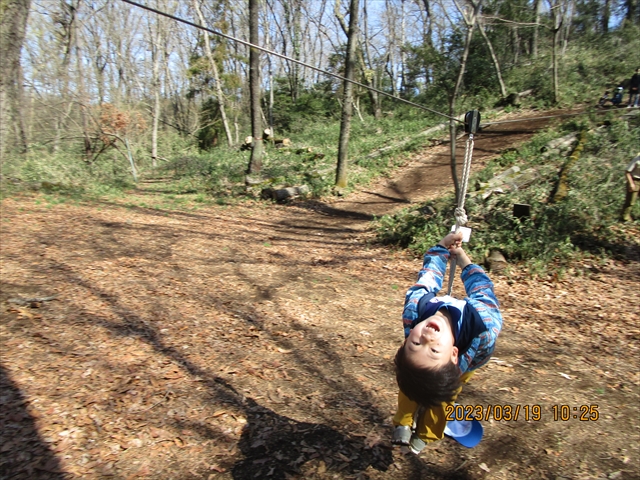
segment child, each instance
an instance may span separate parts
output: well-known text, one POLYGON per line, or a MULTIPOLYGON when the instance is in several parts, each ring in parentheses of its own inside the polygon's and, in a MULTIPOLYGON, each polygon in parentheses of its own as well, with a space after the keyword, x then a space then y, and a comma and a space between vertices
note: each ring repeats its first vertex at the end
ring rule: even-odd
POLYGON ((617 106, 621 104, 623 99, 623 89, 622 85, 621 85, 616 88, 616 89, 612 99, 611 102, 614 106, 617 106))
POLYGON ((462 233, 450 233, 425 254, 422 268, 419 273, 417 283, 409 289, 406 295, 403 316, 405 340, 395 356, 396 377, 399 388, 398 408, 393 419, 395 427, 392 444, 409 446, 412 452, 417 454, 429 443, 443 438, 446 425, 446 406, 452 405, 462 388, 462 384, 467 383, 474 370, 487 363, 495 347, 497 338, 502 328, 502 318, 492 282, 481 267, 472 263, 461 246, 462 233), (441 289, 449 255, 455 255, 468 297, 461 301, 450 296, 435 297, 436 293, 441 289), (423 407, 418 419, 413 417, 419 407, 423 407))
POLYGON ((605 106, 608 101, 610 101, 609 95, 610 93, 610 91, 606 90, 608 91, 605 91, 601 98, 600 98, 598 103, 600 107, 601 106, 605 106))

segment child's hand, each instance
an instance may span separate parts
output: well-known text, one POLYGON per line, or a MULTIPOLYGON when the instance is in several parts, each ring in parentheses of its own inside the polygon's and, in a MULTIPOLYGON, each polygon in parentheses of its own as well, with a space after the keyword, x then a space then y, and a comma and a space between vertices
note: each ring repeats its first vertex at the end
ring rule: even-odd
POLYGON ((458 249, 462 246, 463 232, 459 232, 455 233, 450 233, 445 236, 438 244, 449 250, 453 253, 452 249, 458 249))
POLYGON ((450 233, 443 238, 438 244, 442 246, 449 250, 450 254, 455 256, 457 265, 461 268, 465 267, 471 263, 470 259, 462 247, 462 243, 463 235, 461 231, 457 233, 450 233))
POLYGON ((449 250, 452 256, 454 256, 458 267, 463 268, 472 263, 470 259, 464 250, 460 247, 456 247, 449 250))

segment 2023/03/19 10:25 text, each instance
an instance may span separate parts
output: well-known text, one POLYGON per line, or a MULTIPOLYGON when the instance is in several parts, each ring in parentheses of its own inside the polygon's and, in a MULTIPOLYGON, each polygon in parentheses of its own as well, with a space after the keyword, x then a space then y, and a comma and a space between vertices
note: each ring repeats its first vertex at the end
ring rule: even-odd
MULTIPOLYGON (((520 419, 527 421, 541 421, 544 415, 542 406, 538 404, 526 405, 517 404, 511 405, 507 404, 503 405, 462 405, 457 404, 445 406, 446 421, 460 421, 483 420, 487 421, 490 419, 497 421, 516 421, 520 419)), ((573 419, 583 421, 597 421, 599 418, 598 405, 581 405, 577 406, 563 405, 551 405, 551 410, 553 421, 567 421, 573 419)))

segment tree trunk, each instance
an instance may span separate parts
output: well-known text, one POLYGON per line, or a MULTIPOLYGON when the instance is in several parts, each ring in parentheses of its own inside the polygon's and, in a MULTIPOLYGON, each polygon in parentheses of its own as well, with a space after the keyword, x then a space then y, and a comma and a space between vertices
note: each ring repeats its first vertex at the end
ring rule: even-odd
POLYGON ((336 186, 344 189, 347 185, 347 166, 348 148, 350 131, 353 105, 352 97, 353 89, 353 84, 348 80, 353 80, 355 68, 356 54, 356 48, 358 33, 359 0, 350 0, 348 36, 345 71, 344 94, 342 105, 342 113, 338 153, 338 158, 336 174, 336 186))
POLYGON ((63 133, 67 128, 67 120, 71 115, 74 104, 70 97, 70 69, 73 41, 73 35, 75 28, 76 17, 79 3, 70 3, 60 2, 60 8, 56 13, 58 21, 59 45, 63 50, 62 59, 58 67, 58 75, 60 86, 60 103, 63 107, 56 109, 59 111, 55 123, 55 135, 53 143, 53 151, 56 152, 60 149, 63 133))
POLYGON ((538 54, 538 38, 539 34, 540 14, 540 8, 541 0, 534 0, 535 25, 533 32, 531 43, 531 52, 533 59, 537 58, 538 54))
MULTIPOLYGON (((362 48, 359 56, 365 84, 373 88, 378 88, 378 83, 375 78, 377 74, 375 65, 373 63, 370 51, 370 40, 368 34, 368 12, 365 0, 363 12, 363 31, 362 48), (366 52, 366 60, 364 55, 366 52)), ((382 117, 381 102, 380 94, 371 89, 367 89, 372 106, 372 113, 375 119, 378 120, 382 117)))
MULTIPOLYGON (((214 78, 215 85, 218 102, 219 110, 227 139, 228 146, 230 147, 234 144, 232 135, 226 115, 225 105, 225 101, 218 69, 211 49, 209 35, 206 31, 203 35, 205 46, 206 54, 210 64, 214 78)), ((205 20, 200 8, 198 0, 194 0, 193 4, 198 16, 201 25, 205 26, 205 20)))
POLYGON ((499 62, 497 57, 495 53, 491 42, 485 32, 483 22, 480 17, 478 20, 478 27, 481 34, 490 52, 495 69, 499 84, 501 93, 503 99, 506 98, 507 94, 505 85, 501 75, 501 70, 499 62))
MULTIPOLYGON (((292 59, 300 61, 301 55, 301 0, 286 0, 282 2, 287 30, 289 36, 291 41, 292 55, 292 59)), ((300 72, 300 68, 299 63, 291 62, 289 78, 291 93, 291 98, 295 104, 299 96, 300 72)))
POLYGON ((77 81, 81 122, 83 134, 84 150, 84 160, 89 161, 92 157, 93 153, 92 144, 89 135, 89 128, 87 114, 87 109, 90 104, 90 99, 86 92, 84 80, 84 73, 83 64, 81 56, 81 51, 79 43, 79 36, 77 30, 77 22, 74 22, 74 32, 73 36, 76 53, 76 59, 77 81))
POLYGON ((406 93, 406 81, 405 77, 406 65, 406 53, 405 49, 406 35, 406 25, 405 4, 405 0, 401 0, 401 32, 400 47, 401 45, 400 54, 400 73, 401 77, 400 86, 400 90, 402 93, 406 93))
POLYGON ((455 115, 455 104, 462 84, 462 80, 465 72, 469 51, 477 16, 483 0, 480 0, 476 3, 471 3, 473 8, 470 15, 461 10, 465 22, 467 26, 467 32, 464 49, 460 64, 460 68, 454 89, 450 98, 449 110, 450 120, 450 162, 452 178, 454 185, 456 197, 456 202, 459 200, 460 190, 456 169, 456 131, 457 123, 454 119, 455 115))
MULTIPOLYGON (((390 0, 385 0, 386 15, 388 19, 386 22, 386 26, 388 30, 387 36, 388 40, 387 47, 387 55, 385 63, 385 67, 391 84, 392 96, 397 97, 398 95, 398 73, 396 67, 397 65, 395 47, 398 43, 403 44, 403 41, 398 42, 395 26, 397 22, 397 18, 396 13, 390 0)), ((403 26, 404 18, 401 14, 400 25, 402 29, 403 26)))
POLYGON ((513 63, 516 64, 518 63, 520 52, 520 41, 519 30, 517 25, 512 26, 513 48, 513 63))
POLYGON ((552 64, 553 80, 554 102, 557 104, 559 100, 558 69, 558 46, 562 23, 558 6, 557 5, 551 8, 553 15, 554 24, 552 46, 552 64))
POLYGON ((152 83, 154 99, 154 103, 152 109, 152 127, 151 152, 152 164, 153 168, 157 168, 158 152, 158 135, 160 112, 160 73, 159 75, 160 65, 161 34, 160 32, 161 28, 159 24, 160 18, 156 16, 156 34, 152 36, 153 40, 152 51, 153 63, 152 72, 152 83))
MULTIPOLYGON (((368 46, 368 40, 365 38, 361 45, 360 49, 357 48, 357 43, 354 47, 354 63, 356 58, 361 68, 363 76, 362 83, 372 88, 376 88, 373 69, 368 67, 364 55, 364 51, 368 46)), ((372 115, 378 120, 381 116, 381 110, 379 96, 376 92, 370 89, 367 89, 367 94, 369 95, 372 107, 372 115)), ((346 24, 342 15, 339 9, 339 0, 336 0, 334 10, 335 15, 348 38, 350 38, 349 28, 346 24)), ((367 19, 366 8, 365 9, 364 17, 365 25, 367 19)), ((356 42, 360 41, 359 37, 356 41, 356 42)), ((355 63, 354 65, 354 73, 355 71, 355 63)))
POLYGON ((609 29, 609 25, 611 9, 611 4, 610 0, 605 0, 604 3, 603 7, 602 20, 602 30, 604 33, 608 33, 609 29))
MULTIPOLYGON (((423 0, 422 5, 424 8, 424 17, 425 27, 422 36, 422 42, 425 47, 433 47, 433 19, 431 12, 429 0, 423 0)), ((424 63, 425 79, 425 87, 431 83, 433 79, 433 70, 434 66, 432 61, 428 61, 424 63)), ((417 2, 419 6, 421 4, 417 2)))
POLYGON ((573 12, 575 5, 574 0, 564 0, 564 3, 560 2, 562 14, 561 23, 561 38, 562 42, 561 57, 565 57, 568 44, 568 42, 571 31, 573 12))
POLYGON ((638 0, 626 0, 625 3, 626 10, 625 21, 630 24, 638 24, 640 20, 640 15, 638 15, 638 0))
MULTIPOLYGON (((273 62, 271 55, 267 55, 268 69, 267 67, 268 75, 268 87, 269 91, 268 108, 268 126, 269 134, 272 139, 275 138, 275 134, 273 122, 274 94, 273 62)), ((265 45, 268 50, 272 50, 271 37, 268 33, 269 28, 267 28, 267 33, 264 40, 265 45)), ((265 2, 265 16, 267 18, 268 2, 265 2)))
POLYGON ((23 154, 27 152, 27 140, 23 119, 23 77, 20 58, 23 45, 30 6, 30 0, 9 0, 0 2, 0 50, 2 57, 0 64, 0 160, 2 160, 9 147, 7 140, 9 131, 9 125, 14 125, 14 130, 16 134, 16 143, 23 154))
POLYGON ((558 76, 558 56, 557 52, 558 48, 558 38, 560 34, 560 28, 555 28, 553 34, 552 59, 553 67, 552 65, 553 75, 553 85, 554 99, 554 103, 557 104, 559 99, 558 76))
MULTIPOLYGON (((250 94, 251 118, 253 145, 251 156, 247 172, 248 175, 259 175, 261 171, 263 151, 260 99, 260 51, 254 48, 250 48, 249 72, 250 94)), ((250 44, 259 45, 259 4, 258 0, 249 0, 249 16, 250 44)))

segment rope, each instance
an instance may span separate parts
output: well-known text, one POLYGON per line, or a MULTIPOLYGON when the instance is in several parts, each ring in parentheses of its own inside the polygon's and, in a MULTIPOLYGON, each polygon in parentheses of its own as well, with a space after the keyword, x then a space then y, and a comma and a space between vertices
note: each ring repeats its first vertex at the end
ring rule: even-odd
MULTIPOLYGON (((461 189, 459 193, 458 203, 454 213, 456 221, 455 230, 456 233, 460 231, 460 227, 465 226, 468 220, 465 209, 464 209, 471 167, 471 162, 474 143, 473 133, 470 133, 466 143, 465 153, 461 185, 461 189)), ((447 295, 450 295, 452 290, 453 284, 455 278, 456 262, 455 254, 450 256, 450 271, 448 283, 447 295)))

